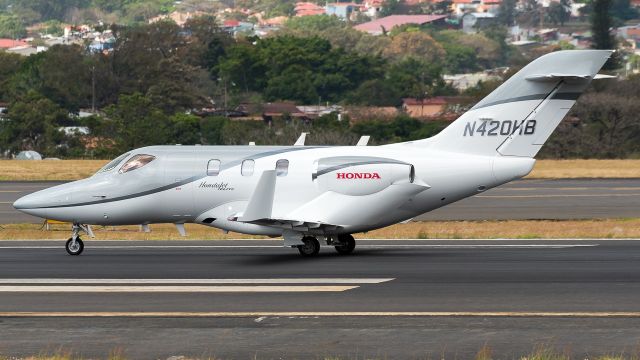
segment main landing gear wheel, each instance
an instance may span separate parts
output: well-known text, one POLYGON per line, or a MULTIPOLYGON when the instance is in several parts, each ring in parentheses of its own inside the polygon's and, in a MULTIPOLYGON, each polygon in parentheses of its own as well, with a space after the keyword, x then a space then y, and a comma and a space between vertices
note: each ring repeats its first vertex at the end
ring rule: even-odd
POLYGON ((338 238, 340 245, 336 245, 335 248, 338 253, 342 255, 344 255, 351 254, 354 250, 356 245, 355 240, 353 236, 349 234, 345 234, 347 235, 339 235, 338 238))
POLYGON ((74 242, 73 238, 69 238, 67 242, 65 247, 68 254, 71 255, 80 255, 84 249, 84 245, 82 240, 81 240, 78 236, 74 242))
POLYGON ((309 257, 314 256, 318 254, 320 249, 320 244, 318 240, 314 237, 310 236, 306 236, 302 238, 303 245, 299 245, 298 248, 299 251, 302 256, 309 257))

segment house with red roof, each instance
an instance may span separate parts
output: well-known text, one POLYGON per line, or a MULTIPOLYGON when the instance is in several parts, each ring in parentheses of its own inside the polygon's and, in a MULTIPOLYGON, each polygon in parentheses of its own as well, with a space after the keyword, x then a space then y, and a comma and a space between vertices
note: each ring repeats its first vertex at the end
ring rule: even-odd
POLYGON ((8 49, 16 47, 24 46, 28 46, 29 45, 27 42, 19 40, 4 38, 0 38, 0 49, 8 49))
POLYGON ((455 119, 457 114, 466 111, 470 104, 471 99, 467 97, 455 96, 439 96, 435 97, 422 99, 410 98, 403 98, 402 111, 412 117, 420 119, 447 118, 451 120, 455 119))
POLYGON ((325 10, 323 7, 311 2, 297 2, 294 9, 295 13, 295 16, 305 16, 320 15, 325 14, 325 10))
POLYGON ((354 29, 374 35, 380 35, 391 30, 396 27, 408 24, 424 25, 425 24, 444 24, 444 20, 448 17, 445 15, 392 15, 354 26, 354 29))

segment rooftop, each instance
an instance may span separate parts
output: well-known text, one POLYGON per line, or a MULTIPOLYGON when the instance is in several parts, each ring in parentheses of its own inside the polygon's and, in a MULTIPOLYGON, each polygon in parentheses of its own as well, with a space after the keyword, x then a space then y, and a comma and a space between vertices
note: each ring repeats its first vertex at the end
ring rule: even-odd
POLYGON ((436 21, 448 17, 445 15, 392 15, 386 17, 358 25, 354 27, 357 30, 372 33, 382 33, 383 31, 389 31, 395 27, 407 24, 416 24, 420 25, 436 21))
POLYGON ((5 49, 13 48, 15 47, 22 46, 26 46, 30 45, 26 42, 19 40, 9 39, 5 38, 1 38, 0 41, 0 48, 5 49))

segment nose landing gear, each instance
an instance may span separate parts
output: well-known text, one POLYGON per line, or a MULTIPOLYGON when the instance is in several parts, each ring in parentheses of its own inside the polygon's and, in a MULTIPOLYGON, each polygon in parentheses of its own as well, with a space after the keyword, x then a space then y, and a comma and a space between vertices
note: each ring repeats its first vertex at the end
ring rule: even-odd
POLYGON ((69 255, 79 255, 83 252, 84 246, 83 242, 79 236, 74 239, 73 237, 68 239, 65 246, 66 250, 69 255))
POLYGON ((80 231, 84 232, 90 236, 94 237, 93 233, 89 225, 86 225, 74 223, 72 227, 72 237, 68 239, 65 245, 65 249, 69 255, 79 255, 83 252, 84 246, 83 242, 80 237, 80 231))

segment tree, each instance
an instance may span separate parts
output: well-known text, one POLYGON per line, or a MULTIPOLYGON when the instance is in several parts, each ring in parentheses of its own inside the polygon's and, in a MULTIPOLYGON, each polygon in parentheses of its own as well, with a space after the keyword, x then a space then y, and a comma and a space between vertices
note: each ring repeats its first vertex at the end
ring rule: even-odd
POLYGON ((621 21, 625 21, 638 18, 639 12, 636 7, 631 6, 630 0, 612 0, 611 11, 612 16, 613 16, 621 21))
POLYGON ((402 5, 400 1, 398 0, 386 0, 383 5, 381 10, 379 14, 380 17, 384 17, 392 15, 401 13, 402 5))
POLYGON ((437 94, 438 90, 445 86, 441 76, 441 68, 438 64, 411 57, 391 66, 387 74, 387 79, 390 85, 394 88, 396 93, 402 97, 412 97, 420 99, 437 94))
POLYGON ((112 62, 115 75, 119 78, 121 86, 121 92, 130 93, 137 92, 145 92, 153 83, 157 74, 160 61, 177 55, 186 47, 186 39, 180 35, 180 29, 173 21, 161 21, 150 25, 116 28, 116 41, 112 57, 112 62))
POLYGON ((311 32, 320 32, 326 30, 334 30, 334 29, 346 27, 346 23, 335 16, 331 16, 326 14, 324 15, 320 15, 297 17, 293 17, 286 21, 284 25, 286 29, 311 32))
MULTIPOLYGON (((189 41, 180 34, 181 30, 175 23, 168 21, 162 21, 149 25, 119 29, 114 51, 111 58, 114 75, 120 84, 119 93, 133 93, 137 92, 148 95, 149 99, 153 101, 157 108, 163 109, 166 114, 172 114, 177 111, 185 110, 202 105, 205 101, 213 85, 208 73, 195 64, 191 64, 183 55, 189 51, 189 41)), ((205 32, 206 26, 198 27, 192 23, 196 33, 205 32)))
POLYGON ((593 11, 590 18, 591 22, 592 38, 592 47, 596 49, 615 49, 615 40, 610 31, 612 25, 610 12, 612 0, 594 0, 593 5, 593 11))
POLYGON ((223 129, 229 120, 224 117, 207 117, 200 120, 200 126, 202 142, 203 144, 216 145, 220 145, 224 144, 223 133, 223 129))
POLYGON ((306 104, 312 104, 317 102, 318 98, 318 94, 313 84, 309 79, 313 78, 313 74, 310 70, 299 64, 295 64, 284 69, 281 73, 270 78, 264 91, 264 95, 266 99, 271 101, 278 100, 289 100, 291 99, 298 100, 306 104))
POLYGON ((13 15, 0 14, 0 37, 8 38, 13 39, 24 38, 27 34, 25 27, 22 21, 17 17, 13 15))
POLYGON ((10 83, 13 77, 20 69, 25 58, 17 54, 10 53, 6 52, 0 52, 0 100, 5 102, 9 100, 9 91, 10 83))
POLYGON ((83 49, 78 45, 57 45, 52 47, 47 51, 43 53, 37 64, 37 85, 35 88, 48 98, 68 110, 76 113, 80 107, 86 107, 90 106, 92 89, 91 84, 91 68, 85 57, 83 49))
POLYGON ((116 148, 121 152, 131 149, 145 146, 163 144, 167 143, 169 139, 169 133, 168 129, 170 122, 169 118, 158 108, 153 106, 152 100, 139 93, 135 93, 131 95, 121 95, 117 103, 106 108, 105 113, 109 121, 113 123, 113 133, 107 134, 96 134, 109 138, 113 138, 116 144, 116 148))
POLYGON ((570 8, 565 4, 567 0, 563 0, 563 3, 559 2, 554 2, 556 1, 551 2, 547 10, 547 15, 550 21, 555 25, 559 24, 564 27, 564 23, 569 19, 570 15, 570 8))
POLYGON ((397 91, 389 82, 382 79, 373 79, 364 82, 346 98, 350 104, 354 104, 370 106, 398 106, 400 102, 400 96, 397 91))
POLYGON ((384 50, 383 55, 393 61, 400 61, 408 57, 413 57, 418 58, 427 62, 433 62, 438 63, 443 60, 445 53, 443 47, 439 44, 429 35, 420 31, 414 31, 410 32, 404 32, 394 36, 390 45, 384 50))
POLYGON ((498 14, 498 19, 500 22, 502 24, 509 27, 514 25, 516 14, 516 6, 517 0, 503 0, 500 4, 498 14))
POLYGON ((217 19, 213 16, 206 15, 195 17, 188 20, 184 25, 184 31, 189 33, 189 40, 185 50, 185 54, 180 56, 186 57, 189 63, 200 66, 206 69, 210 70, 217 66, 220 58, 225 54, 225 49, 233 44, 233 38, 218 26, 217 19))
POLYGON ((265 85, 265 73, 267 69, 263 66, 257 50, 253 44, 243 42, 239 42, 231 46, 227 49, 224 57, 221 57, 219 64, 216 69, 218 74, 222 81, 229 83, 234 83, 239 90, 246 92, 261 90, 265 85))
POLYGON ((169 122, 169 131, 171 132, 169 137, 174 143, 178 143, 184 145, 190 145, 199 144, 202 142, 202 138, 200 128, 200 118, 194 115, 178 113, 170 117, 169 122))
POLYGON ((34 91, 30 91, 22 98, 10 104, 7 119, 0 124, 0 147, 2 151, 14 154, 23 150, 33 150, 48 156, 55 155, 57 145, 62 144, 65 137, 63 133, 58 131, 58 127, 68 121, 67 113, 53 102, 34 91))

